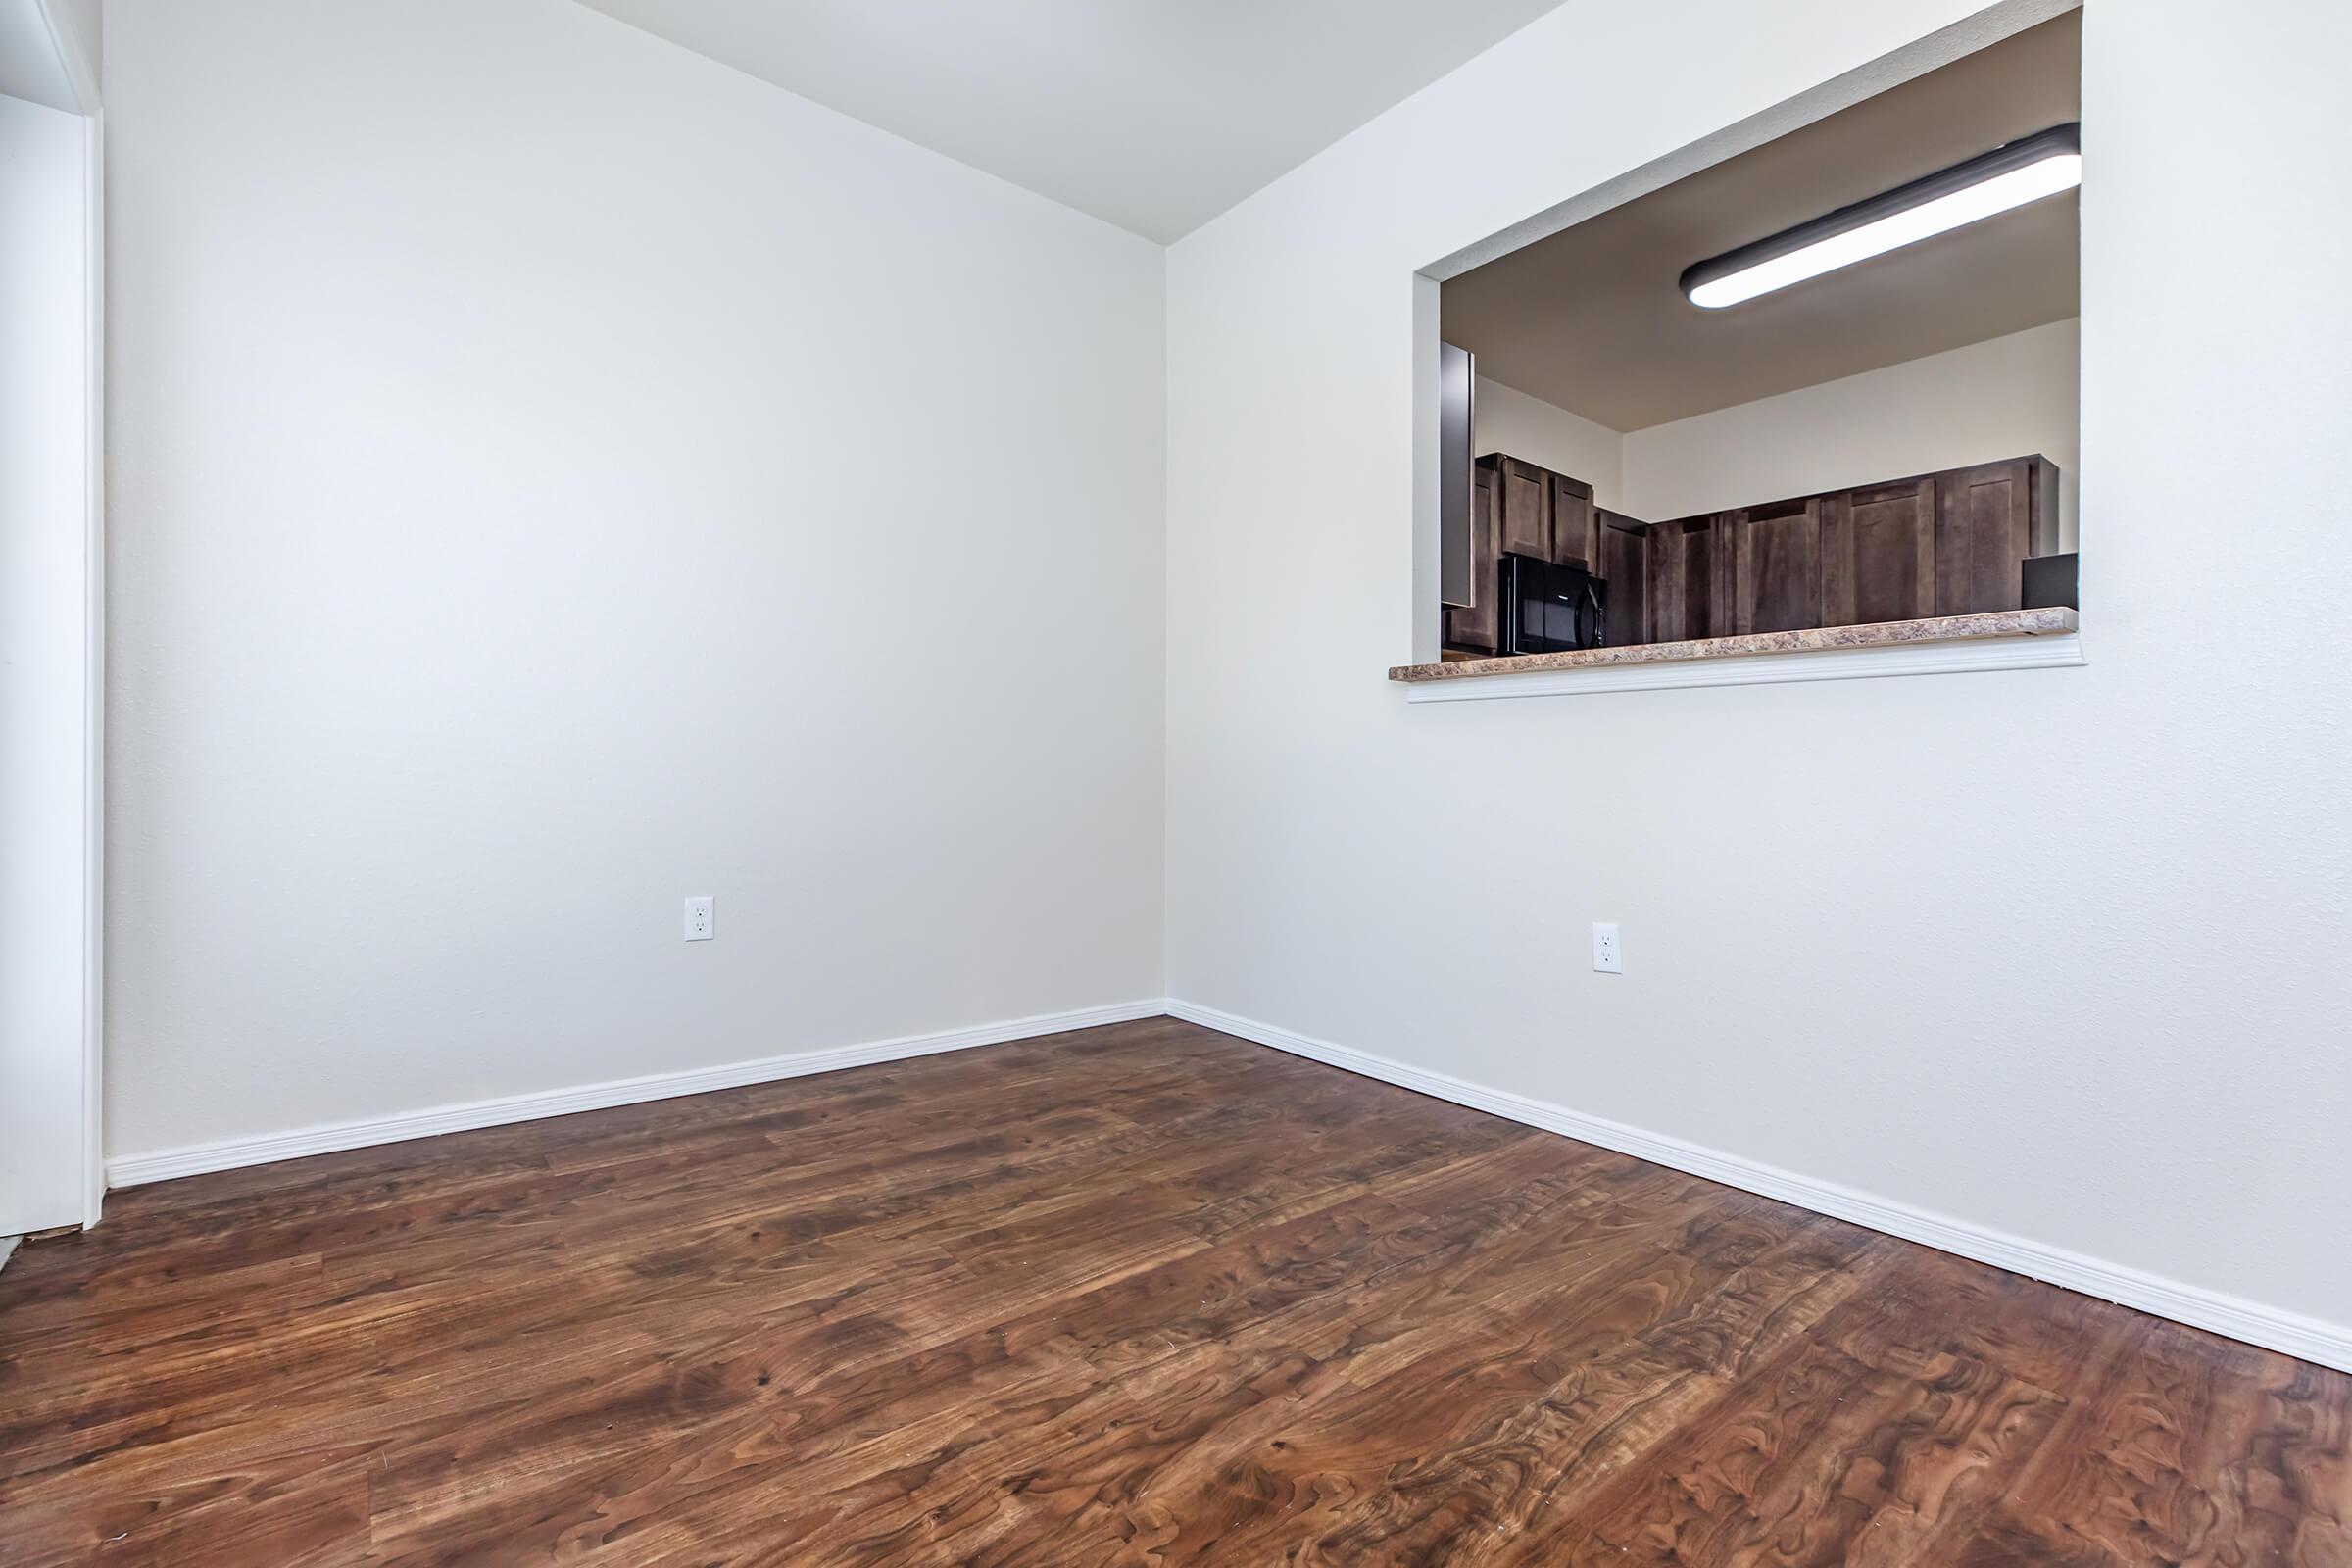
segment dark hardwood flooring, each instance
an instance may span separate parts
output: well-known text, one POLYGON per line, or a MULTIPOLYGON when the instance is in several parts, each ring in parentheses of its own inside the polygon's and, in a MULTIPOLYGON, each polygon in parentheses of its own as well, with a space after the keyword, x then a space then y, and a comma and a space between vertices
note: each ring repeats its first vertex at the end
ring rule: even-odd
POLYGON ((0 1276, 0 1563, 287 1564, 1411 1564, 2352 1565, 2352 1379, 1181 1024, 1162 1020, 118 1193, 98 1232, 28 1248, 0 1276))

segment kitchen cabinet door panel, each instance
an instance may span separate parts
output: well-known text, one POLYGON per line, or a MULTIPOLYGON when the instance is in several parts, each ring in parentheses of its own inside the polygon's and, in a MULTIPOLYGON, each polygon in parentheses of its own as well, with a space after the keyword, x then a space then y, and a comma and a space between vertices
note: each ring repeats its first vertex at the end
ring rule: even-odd
POLYGON ((1633 646, 1651 640, 1647 634, 1648 567, 1648 526, 1619 513, 1596 511, 1594 527, 1596 537, 1594 573, 1606 583, 1604 646, 1633 646))
POLYGON ((1491 653, 1496 646, 1499 627, 1497 562, 1499 544, 1495 500, 1496 466, 1484 461, 1475 466, 1471 522, 1472 606, 1446 609, 1446 644, 1491 653))
POLYGON ((1598 531, 1598 511, 1594 505, 1592 484, 1564 475, 1550 475, 1552 542, 1551 560, 1561 564, 1582 564, 1597 573, 1602 541, 1598 531))
POLYGON ((1501 551, 1550 561, 1553 553, 1552 475, 1548 470, 1505 455, 1495 464, 1501 551))
POLYGON ((1936 613, 1950 615, 2018 609, 2022 603, 2022 561, 2055 547, 2057 469, 2044 459, 2033 457, 1946 472, 1936 476, 1938 493, 1936 549, 1936 613))
POLYGON ((1936 481, 1934 476, 1829 496, 1823 510, 1822 625, 1874 624, 1936 614, 1936 481))
POLYGON ((1729 601, 1722 582, 1728 573, 1730 552, 1722 548, 1723 537, 1716 516, 1702 516, 1650 525, 1647 537, 1646 586, 1647 612, 1645 630, 1649 642, 1661 642, 1704 638, 1723 634, 1729 624, 1723 609, 1729 601))
POLYGON ((1821 498, 1803 500, 1723 514, 1735 540, 1734 600, 1731 632, 1738 635, 1817 627, 1822 624, 1821 535, 1821 498))

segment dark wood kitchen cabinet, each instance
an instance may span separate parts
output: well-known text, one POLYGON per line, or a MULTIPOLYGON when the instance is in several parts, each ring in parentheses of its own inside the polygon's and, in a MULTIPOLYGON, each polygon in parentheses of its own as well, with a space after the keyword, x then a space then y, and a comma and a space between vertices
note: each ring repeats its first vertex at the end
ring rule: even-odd
POLYGON ((1648 525, 1622 514, 1594 509, 1592 571, 1606 583, 1604 646, 1631 646, 1647 642, 1648 558, 1648 525))
POLYGON ((1822 625, 1870 624, 1930 616, 1936 614, 1937 480, 1930 476, 1835 494, 1825 498, 1822 525, 1822 625))
POLYGON ((1935 474, 1937 508, 1935 548, 1935 614, 1951 615, 2019 609, 2022 604, 2022 563, 2026 558, 2057 550, 2059 470, 2043 457, 2034 456, 1935 474))
POLYGON ((1648 638, 1653 641, 1860 624, 2018 609, 2022 604, 2023 564, 2033 556, 2054 553, 2058 544, 2058 469, 2036 455, 1797 498, 1651 526, 1648 541, 1648 638))
POLYGON ((1499 557, 1506 552, 1544 560, 1590 564, 1598 545, 1592 484, 1504 454, 1492 454, 1479 458, 1473 467, 1473 499, 1471 516, 1471 574, 1473 605, 1446 609, 1444 640, 1448 647, 1474 652, 1493 652, 1499 640, 1499 557))
POLYGON ((1504 454, 1479 459, 1479 466, 1488 469, 1496 499, 1499 551, 1564 564, 1591 564, 1597 544, 1594 526, 1593 489, 1590 483, 1504 454))
POLYGON ((1605 641, 1614 646, 1964 614, 2021 607, 2023 562, 2057 550, 2059 470, 2038 455, 1649 524, 1597 507, 1590 484, 1502 454, 1478 460, 1473 514, 1474 607, 1446 611, 1446 642, 1456 649, 1494 651, 1500 633, 1497 562, 1504 551, 1584 565, 1608 585, 1605 641))
POLYGON ((1720 515, 1720 524, 1729 531, 1734 550, 1731 634, 1740 635, 1822 626, 1821 559, 1821 497, 1734 511, 1720 515))
POLYGON ((1500 456, 1494 460, 1498 510, 1500 552, 1550 560, 1553 546, 1553 477, 1549 471, 1516 458, 1500 456))
POLYGON ((1485 460, 1474 466, 1471 519, 1471 582, 1473 603, 1468 607, 1447 607, 1444 612, 1444 640, 1446 645, 1491 653, 1497 645, 1499 626, 1497 467, 1485 460))
POLYGON ((1729 632, 1731 552, 1722 546, 1726 536, 1716 516, 1710 515, 1651 524, 1646 532, 1646 637, 1651 643, 1723 636, 1729 632))
POLYGON ((1552 535, 1552 547, 1547 559, 1562 564, 1582 564, 1598 576, 1601 542, 1597 530, 1598 511, 1594 505, 1593 490, 1590 483, 1554 472, 1550 477, 1552 535))

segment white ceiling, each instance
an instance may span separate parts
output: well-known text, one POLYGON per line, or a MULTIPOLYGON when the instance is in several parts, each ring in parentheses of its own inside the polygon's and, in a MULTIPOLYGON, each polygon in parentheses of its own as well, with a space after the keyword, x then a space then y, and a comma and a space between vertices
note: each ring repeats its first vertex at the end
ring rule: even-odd
POLYGON ((1620 431, 1631 431, 1899 363, 2064 318, 2079 312, 2079 199, 2070 193, 1724 311, 1693 308, 1678 288, 1685 267, 2080 115, 2081 13, 2072 12, 1448 280, 1443 291, 1443 335, 1477 354, 1481 374, 1620 431))
POLYGON ((1176 239, 1554 7, 1559 0, 581 0, 593 8, 886 130, 1160 242, 1176 239))

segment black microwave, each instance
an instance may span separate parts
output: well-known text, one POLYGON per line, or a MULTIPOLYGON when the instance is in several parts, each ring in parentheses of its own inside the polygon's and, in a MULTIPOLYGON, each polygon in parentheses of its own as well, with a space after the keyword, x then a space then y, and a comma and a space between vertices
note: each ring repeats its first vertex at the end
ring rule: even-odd
POLYGON ((1606 583, 1579 564, 1563 564, 1507 553, 1499 558, 1499 655, 1558 652, 1604 646, 1606 631, 1606 583))

